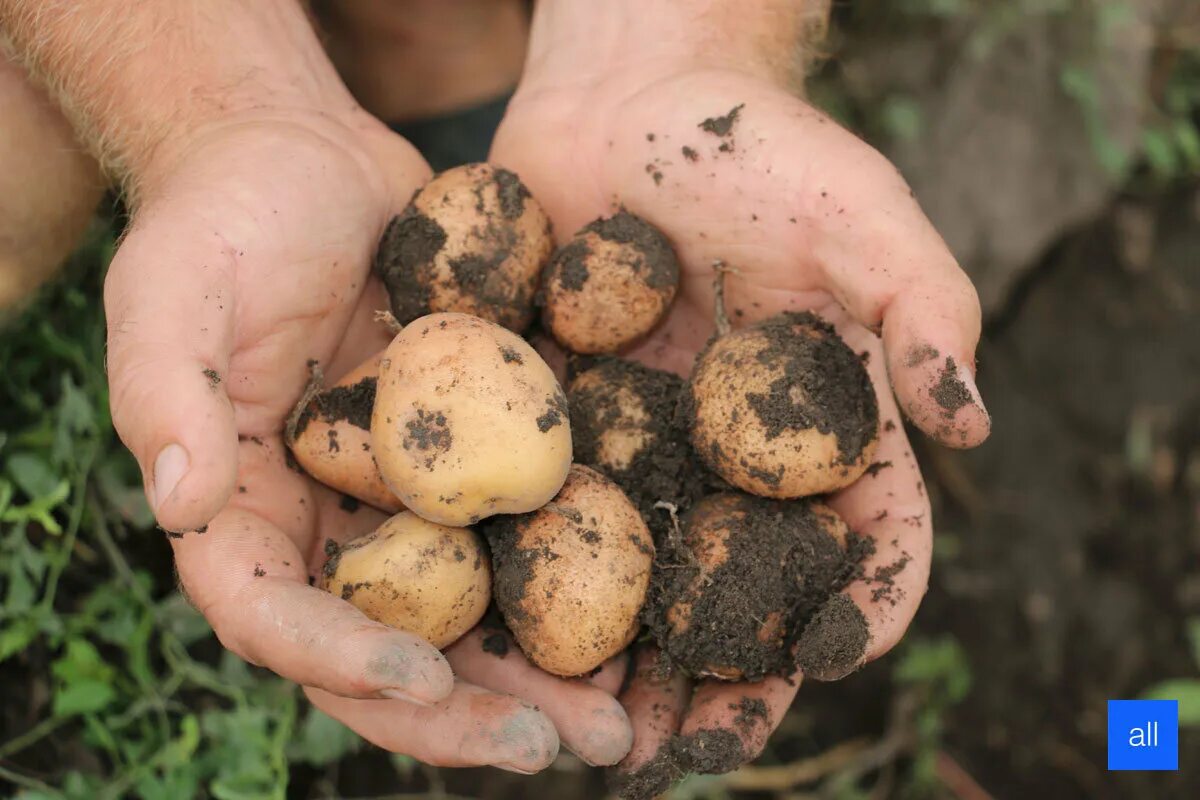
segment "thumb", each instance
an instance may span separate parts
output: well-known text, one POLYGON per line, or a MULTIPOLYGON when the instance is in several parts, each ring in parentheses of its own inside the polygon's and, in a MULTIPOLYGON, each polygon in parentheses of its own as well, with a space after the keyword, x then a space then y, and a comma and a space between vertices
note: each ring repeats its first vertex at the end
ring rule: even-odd
POLYGON ((195 530, 206 525, 228 501, 234 487, 237 469, 237 429, 224 381, 233 343, 235 253, 212 230, 198 231, 195 219, 182 208, 148 208, 139 214, 113 259, 104 287, 108 332, 107 365, 112 416, 117 433, 139 462, 148 500, 160 526, 169 531, 195 530))

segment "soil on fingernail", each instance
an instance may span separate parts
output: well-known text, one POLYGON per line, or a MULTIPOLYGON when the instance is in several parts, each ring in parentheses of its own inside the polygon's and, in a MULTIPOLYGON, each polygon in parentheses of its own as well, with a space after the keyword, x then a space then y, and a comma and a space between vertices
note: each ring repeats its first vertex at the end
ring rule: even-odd
POLYGON ((848 597, 840 594, 832 596, 826 604, 820 608, 805 628, 797 646, 796 659, 800 668, 805 674, 818 680, 834 680, 849 674, 862 663, 870 637, 866 619, 859 607, 848 597))
POLYGON ((971 394, 961 379, 958 374, 958 368, 953 358, 948 356, 946 359, 938 381, 932 391, 933 398, 944 411, 944 416, 953 417, 958 409, 972 402, 971 394))
POLYGON ((686 772, 677 764, 670 740, 663 744, 652 759, 641 767, 631 771, 625 771, 618 767, 609 768, 605 772, 606 783, 611 791, 623 800, 650 800, 667 791, 672 784, 686 776, 686 772))
POLYGON ((703 774, 723 774, 731 772, 744 764, 748 758, 742 739, 732 731, 724 729, 708 729, 684 736, 676 736, 672 741, 672 748, 675 752, 677 762, 688 766, 688 771, 703 774))

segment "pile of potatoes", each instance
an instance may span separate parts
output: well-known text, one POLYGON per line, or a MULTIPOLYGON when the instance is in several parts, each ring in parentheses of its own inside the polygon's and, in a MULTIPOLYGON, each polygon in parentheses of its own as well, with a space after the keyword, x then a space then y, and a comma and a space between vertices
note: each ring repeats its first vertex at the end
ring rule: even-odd
MULTIPOLYGON (((644 628, 657 639, 670 663, 694 673, 736 680, 792 671, 787 652, 803 622, 797 597, 818 598, 802 562, 820 535, 825 548, 844 549, 845 525, 825 505, 802 498, 835 490, 856 481, 870 463, 878 421, 874 395, 861 363, 825 322, 808 314, 782 314, 711 340, 687 381, 615 356, 645 338, 667 315, 679 287, 680 269, 670 242, 655 227, 624 210, 588 225, 555 251, 548 217, 513 172, 478 163, 438 174, 386 228, 374 266, 390 292, 392 315, 403 325, 388 347, 335 384, 305 396, 287 433, 294 458, 314 479, 393 515, 377 531, 331 550, 321 584, 377 620, 447 647, 477 624, 494 601, 524 655, 548 673, 581 676, 627 648, 644 628), (573 355, 567 389, 524 337, 536 317, 542 331, 573 355), (748 609, 722 607, 738 595, 762 599, 751 610, 757 624, 724 623, 748 609)), ((833 574, 821 577, 824 597, 835 587, 833 574)))

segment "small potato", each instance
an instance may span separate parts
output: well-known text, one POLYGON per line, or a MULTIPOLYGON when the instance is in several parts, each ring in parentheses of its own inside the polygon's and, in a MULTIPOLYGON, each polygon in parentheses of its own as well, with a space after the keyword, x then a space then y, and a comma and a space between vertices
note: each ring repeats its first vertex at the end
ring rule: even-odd
POLYGON ((331 555, 324 568, 323 588, 352 603, 371 619, 420 636, 439 649, 447 647, 479 623, 491 600, 491 569, 481 538, 470 529, 445 527, 427 521, 409 512, 401 512, 383 523, 379 529, 343 546, 331 555))
POLYGON ((527 342, 506 329, 466 314, 444 313, 419 318, 399 333, 383 355, 372 423, 372 445, 383 479, 409 509, 434 522, 462 527, 494 514, 527 512, 543 506, 560 490, 570 467, 572 447, 566 400, 552 371, 527 342))
POLYGON ((676 293, 679 282, 679 266, 675 253, 666 237, 646 221, 623 210, 611 217, 597 220, 580 231, 559 251, 547 266, 542 280, 543 322, 560 344, 572 351, 582 354, 613 353, 631 344, 648 333, 666 313, 676 293))
POLYGON ((439 174, 415 194, 408 207, 388 224, 376 256, 375 269, 389 290, 393 314, 403 325, 431 312, 452 311, 472 314, 519 332, 529 326, 540 273, 554 249, 549 218, 513 172, 481 162, 451 169, 439 174))
MULTIPOLYGON (((649 614, 652 629, 669 661, 694 675, 731 680, 757 680, 769 674, 789 675, 797 666, 792 648, 810 617, 852 576, 861 552, 847 553, 847 527, 829 507, 808 500, 772 501, 736 492, 711 495, 699 502, 685 518, 683 536, 667 547, 662 559, 664 566, 655 577, 655 599, 649 614)), ((852 636, 866 627, 849 631, 852 636)))
POLYGON ((485 525, 485 533, 491 545, 496 573, 495 591, 497 604, 520 647, 535 664, 554 675, 569 676, 585 674, 625 648, 634 638, 639 627, 639 614, 646 597, 654 556, 650 534, 635 507, 615 484, 591 468, 574 465, 565 484, 553 501, 535 512, 518 516, 494 518, 485 525))
POLYGON ((381 354, 377 354, 348 374, 332 387, 317 394, 300 414, 293 430, 289 430, 289 445, 297 463, 310 475, 322 483, 368 504, 392 513, 402 510, 403 504, 382 480, 372 454, 370 440, 370 426, 381 354))
POLYGON ((855 482, 869 466, 878 438, 878 404, 867 371, 858 356, 842 341, 830 324, 810 313, 783 313, 716 339, 699 355, 684 397, 691 419, 691 439, 694 449, 713 471, 738 488, 761 496, 784 499, 831 492, 855 482))

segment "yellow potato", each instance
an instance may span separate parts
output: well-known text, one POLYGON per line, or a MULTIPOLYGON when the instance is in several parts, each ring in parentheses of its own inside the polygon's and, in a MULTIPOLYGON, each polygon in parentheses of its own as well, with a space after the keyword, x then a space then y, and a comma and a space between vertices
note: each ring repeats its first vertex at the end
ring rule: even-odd
POLYGON ((439 649, 450 645, 477 624, 490 604, 491 568, 479 536, 470 529, 445 527, 427 521, 409 512, 402 512, 390 518, 374 532, 342 546, 325 565, 323 588, 357 606, 366 616, 393 627, 419 635, 439 649))
POLYGON ((540 273, 552 253, 553 241, 549 219, 513 172, 479 162, 451 169, 437 175, 415 195, 407 208, 388 225, 376 256, 375 268, 390 292, 394 317, 404 324, 431 312, 452 311, 472 314, 520 332, 530 323, 540 273))
POLYGON ((555 256, 545 270, 542 281, 543 303, 543 322, 560 344, 576 353, 589 354, 613 353, 631 344, 649 332, 666 313, 676 293, 679 282, 679 265, 670 243, 662 233, 642 219, 623 210, 611 217, 597 220, 578 232, 555 256))
POLYGON ((628 646, 639 630, 639 615, 646 598, 654 556, 654 546, 646 526, 632 503, 615 484, 591 468, 574 465, 565 484, 553 501, 531 514, 493 519, 484 527, 494 556, 496 601, 520 647, 533 662, 551 674, 570 676, 585 674, 628 646))
POLYGON ((322 483, 380 509, 394 513, 403 509, 403 504, 382 480, 372 454, 370 442, 370 424, 381 354, 376 354, 328 389, 317 394, 300 415, 289 444, 296 461, 307 473, 322 483))
POLYGON ((878 440, 878 405, 865 365, 828 323, 811 313, 784 313, 719 338, 700 354, 684 396, 690 408, 692 445, 709 467, 734 486, 761 496, 784 499, 831 492, 855 482, 869 466, 878 440))
POLYGON ((397 335, 382 359, 372 425, 372 447, 383 479, 409 509, 430 520, 447 525, 467 526, 491 515, 521 513, 541 507, 559 491, 570 467, 572 444, 565 397, 552 371, 528 343, 508 330, 478 318, 455 312, 420 317, 397 335))

